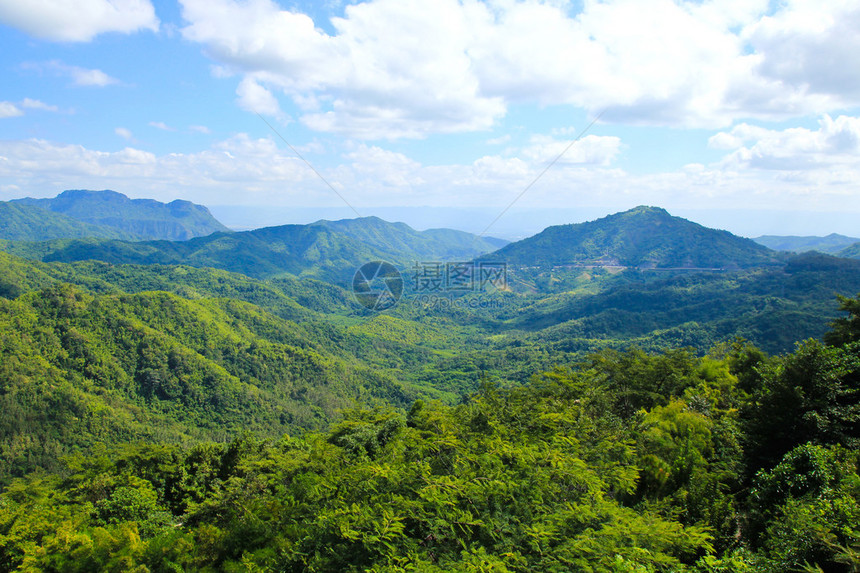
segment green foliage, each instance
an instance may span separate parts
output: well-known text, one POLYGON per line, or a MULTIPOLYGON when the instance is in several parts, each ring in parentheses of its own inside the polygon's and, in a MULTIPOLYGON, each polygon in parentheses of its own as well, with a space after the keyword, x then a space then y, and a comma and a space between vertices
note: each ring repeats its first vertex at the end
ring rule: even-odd
POLYGON ((75 287, 59 285, 23 295, 14 301, 0 300, 0 402, 5 415, 0 422, 0 481, 39 467, 56 468, 57 457, 100 442, 116 443, 138 438, 179 441, 204 438, 223 440, 245 428, 273 436, 286 431, 322 427, 342 408, 376 399, 403 405, 410 398, 408 390, 394 380, 363 365, 326 352, 322 339, 249 304, 223 299, 189 301, 170 294, 153 292, 131 295, 91 295, 75 287))
POLYGON ((745 409, 747 448, 751 467, 771 467, 796 446, 810 441, 827 444, 841 444, 856 448, 860 439, 860 344, 855 343, 842 347, 830 347, 814 341, 807 341, 798 347, 795 353, 763 369, 761 384, 745 409))
POLYGON ((415 231, 402 223, 388 223, 374 217, 331 222, 321 221, 308 225, 287 225, 233 233, 215 233, 180 242, 156 241, 135 242, 101 239, 62 240, 31 245, 14 245, 6 248, 17 254, 50 262, 73 262, 93 259, 116 264, 180 264, 198 267, 213 267, 257 278, 279 277, 287 274, 322 279, 345 285, 350 282, 356 269, 363 263, 376 260, 385 260, 401 266, 407 274, 416 261, 466 260, 496 248, 499 243, 462 232, 415 231))
POLYGON ((769 471, 759 471, 751 495, 750 537, 754 544, 760 545, 768 557, 772 571, 798 570, 805 564, 812 563, 829 570, 845 570, 838 565, 850 551, 849 546, 860 543, 860 477, 858 473, 860 458, 856 452, 850 452, 840 447, 827 447, 804 444, 789 452, 778 465, 769 471))
POLYGON ((132 239, 137 238, 132 234, 123 232, 117 229, 87 223, 60 213, 53 212, 49 209, 34 205, 22 204, 18 202, 0 202, 0 239, 11 241, 43 241, 66 238, 96 237, 122 239, 132 239))
POLYGON ((827 344, 834 346, 838 346, 855 342, 860 342, 860 296, 853 298, 837 295, 840 305, 840 310, 848 312, 850 316, 837 318, 831 325, 831 330, 825 335, 824 339, 827 344))
POLYGON ((746 267, 772 264, 780 260, 777 254, 749 239, 740 238, 727 232, 706 228, 681 218, 670 216, 664 209, 641 206, 630 210, 585 223, 550 227, 534 236, 508 245, 492 255, 497 260, 503 260, 516 265, 539 266, 586 264, 607 264, 633 267, 642 266, 650 268, 693 268, 746 267))
MULTIPOLYGON (((822 342, 807 341, 781 357, 735 337, 738 323, 747 325, 777 349, 833 318, 830 305, 814 298, 832 287, 857 292, 857 263, 814 255, 792 259, 782 270, 651 278, 638 271, 598 277, 601 287, 587 294, 526 295, 509 292, 468 295, 463 301, 502 301, 504 306, 453 306, 442 310, 411 301, 383 314, 363 313, 338 286, 286 276, 269 281, 191 266, 33 263, 0 253, 0 529, 0 571, 729 571, 848 570, 856 565, 860 490, 858 472, 860 344, 854 337, 854 299, 840 299, 848 314, 822 342)), ((308 242, 315 258, 324 252, 317 238, 376 231, 372 220, 364 228, 322 221, 308 242)), ((128 244, 120 248, 170 254, 187 247, 128 244)), ((232 248, 233 234, 197 243, 232 248)), ((289 233, 275 229, 263 232, 277 247, 289 233)))
POLYGON ((851 258, 855 259, 860 258, 860 242, 855 242, 841 250, 836 253, 839 257, 851 258))
POLYGON ((680 567, 710 547, 708 534, 700 527, 684 526, 647 509, 633 509, 620 504, 617 492, 633 490, 637 471, 629 466, 632 450, 612 429, 591 418, 577 397, 581 391, 563 376, 551 376, 533 387, 504 393, 492 390, 455 409, 435 403, 416 403, 407 419, 383 410, 354 412, 327 434, 265 443, 244 437, 227 446, 208 446, 208 464, 198 465, 200 451, 137 446, 73 461, 64 480, 15 482, 0 498, 0 555, 10 567, 69 567, 72 559, 106 570, 146 566, 151 570, 310 570, 325 571, 408 570, 514 571, 586 569, 596 571, 640 570, 653 571, 680 567), (52 515, 63 515, 69 529, 48 526, 52 515), (201 482, 204 495, 190 485, 201 482))

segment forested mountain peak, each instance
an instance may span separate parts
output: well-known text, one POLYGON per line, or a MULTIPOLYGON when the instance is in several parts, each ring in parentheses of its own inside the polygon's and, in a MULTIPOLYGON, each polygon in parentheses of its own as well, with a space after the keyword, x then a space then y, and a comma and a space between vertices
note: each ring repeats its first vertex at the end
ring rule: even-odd
POLYGON ((315 277, 344 284, 349 281, 357 268, 366 262, 382 260, 407 267, 419 261, 469 260, 498 248, 505 241, 481 237, 465 232, 447 229, 417 231, 403 223, 390 223, 377 217, 336 221, 318 221, 309 225, 292 224, 232 233, 217 232, 185 241, 154 241, 138 242, 86 239, 53 241, 42 243, 7 244, 3 248, 12 253, 45 261, 68 262, 93 259, 112 263, 155 264, 183 264, 198 267, 213 267, 260 278, 289 274, 315 277))
MULTIPOLYGON (((24 210, 37 208, 95 227, 88 230, 90 234, 84 235, 80 230, 60 236, 65 238, 87 236, 109 238, 185 240, 219 231, 230 231, 214 218, 206 207, 183 200, 176 200, 166 204, 152 199, 132 199, 121 193, 110 190, 68 190, 51 199, 24 198, 8 202, 24 210)), ((49 224, 36 228, 31 224, 26 228, 28 240, 45 240, 57 238, 60 231, 49 224)))
POLYGON ((540 266, 556 266, 586 264, 599 264, 649 268, 704 268, 749 267, 776 263, 779 255, 751 240, 733 235, 727 231, 712 229, 670 214, 660 207, 639 206, 629 210, 584 223, 553 226, 532 237, 508 245, 491 255, 514 264, 540 266))

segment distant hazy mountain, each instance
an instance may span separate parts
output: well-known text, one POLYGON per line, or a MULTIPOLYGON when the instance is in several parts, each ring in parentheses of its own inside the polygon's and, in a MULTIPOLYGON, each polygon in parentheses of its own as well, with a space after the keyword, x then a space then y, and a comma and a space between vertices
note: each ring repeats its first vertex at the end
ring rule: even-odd
POLYGON ((801 253, 814 250, 825 253, 834 254, 856 242, 860 242, 860 238, 854 238, 834 233, 823 237, 815 236, 786 236, 764 235, 759 237, 753 238, 754 241, 769 248, 776 250, 801 253))
POLYGON ((779 254, 749 239, 742 238, 725 231, 707 228, 682 218, 672 216, 661 208, 641 206, 630 210, 585 223, 549 227, 533 237, 512 243, 489 256, 515 264, 535 266, 551 266, 595 262, 607 264, 661 268, 699 268, 748 267, 779 262, 779 254))
POLYGON ((349 280, 356 268, 367 262, 382 260, 397 264, 407 271, 415 261, 465 261, 496 249, 505 241, 483 238, 464 232, 444 229, 419 232, 402 223, 390 223, 374 217, 338 221, 320 221, 307 225, 288 225, 231 233, 218 233, 181 242, 157 241, 134 242, 96 239, 64 240, 45 243, 16 244, 6 247, 10 252, 47 261, 67 262, 92 259, 116 263, 159 264, 184 264, 200 267, 214 267, 256 277, 271 277, 286 273, 323 278, 343 282, 349 280))
POLYGON ((123 232, 115 228, 83 222, 68 216, 33 205, 22 204, 17 202, 0 202, 0 239, 16 241, 41 241, 65 238, 98 237, 103 238, 126 239, 132 240, 136 238, 133 234, 123 232))
MULTIPOLYGON (((230 230, 212 216, 206 207, 182 200, 176 200, 166 204, 150 199, 131 199, 120 193, 110 191, 68 190, 52 199, 38 199, 28 198, 9 201, 13 205, 25 207, 37 207, 95 227, 88 236, 122 238, 143 240, 150 239, 183 240, 230 230)), ((47 240, 57 238, 58 229, 44 228, 43 236, 38 236, 38 225, 29 231, 32 240, 47 240)), ((84 235, 74 233, 63 237, 79 237, 84 235)), ((13 237, 1 236, 8 239, 13 237)))
POLYGON ((314 225, 324 226, 378 248, 392 250, 396 253, 401 251, 449 260, 459 258, 471 258, 479 254, 500 248, 508 244, 506 240, 490 237, 479 237, 471 233, 450 229, 430 229, 419 232, 404 223, 390 223, 378 217, 366 217, 357 219, 346 219, 335 221, 317 221, 314 225))
POLYGON ((858 241, 841 250, 835 254, 840 257, 856 259, 860 259, 860 241, 858 241))

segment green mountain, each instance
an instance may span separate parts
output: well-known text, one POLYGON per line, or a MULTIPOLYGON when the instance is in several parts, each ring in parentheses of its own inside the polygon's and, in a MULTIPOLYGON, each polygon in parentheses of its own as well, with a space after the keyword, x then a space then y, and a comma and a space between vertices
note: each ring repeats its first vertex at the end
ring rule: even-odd
POLYGON ((65 238, 99 237, 103 238, 132 240, 137 238, 134 234, 125 232, 118 229, 84 222, 60 213, 54 212, 38 206, 12 202, 0 202, 0 239, 15 241, 42 241, 65 238))
MULTIPOLYGON (((91 448, 95 444, 145 439, 180 443, 207 440, 224 441, 246 430, 273 436, 325 426, 343 408, 376 401, 403 406, 420 395, 375 366, 386 361, 384 345, 373 344, 374 357, 366 362, 358 357, 371 343, 365 336, 310 323, 304 324, 276 316, 256 305, 229 298, 184 298, 168 292, 93 294, 79 287, 57 282, 11 299, 0 298, 0 436, 0 482, 40 467, 54 468, 62 455, 91 448)), ((316 314, 281 296, 280 309, 305 321, 316 314)), ((391 354, 399 350, 391 343, 391 354)))
POLYGON ((860 258, 860 242, 856 242, 837 252, 837 256, 847 258, 852 258, 856 259, 860 258))
MULTIPOLYGON (((120 193, 112 191, 68 190, 51 199, 37 199, 29 198, 14 200, 9 202, 21 206, 36 207, 59 214, 80 222, 107 229, 99 233, 90 235, 100 237, 117 237, 121 233, 118 238, 184 240, 217 232, 225 232, 229 230, 212 216, 207 208, 187 201, 176 200, 166 204, 150 199, 131 199, 120 193), (114 231, 112 236, 108 230, 114 231)), ((57 232, 49 232, 48 236, 42 236, 32 240, 46 240, 57 238, 57 232)), ((13 239, 13 237, 0 236, 0 238, 13 239)))
POLYGON ((726 231, 710 229, 684 219, 672 216, 661 208, 641 206, 625 212, 615 214, 590 222, 549 227, 537 235, 511 244, 484 258, 496 259, 520 266, 608 265, 649 268, 744 268, 777 263, 780 259, 776 253, 749 239, 738 237, 726 231))
POLYGON ((72 263, 27 260, 0 251, 0 571, 691 571, 847 571, 860 569, 860 299, 832 296, 860 292, 860 261, 817 253, 781 257, 759 245, 670 216, 660 209, 641 208, 594 222, 548 229, 548 238, 511 245, 511 278, 543 287, 425 297, 407 294, 397 306, 377 314, 358 305, 346 289, 310 277, 339 278, 370 256, 402 263, 448 257, 469 261, 476 237, 443 230, 419 232, 377 219, 330 221, 168 242, 145 242, 66 239, 44 243, 2 243, 5 249, 47 259, 64 254, 72 263), (87 260, 87 250, 129 265, 87 260), (246 269, 262 279, 204 266, 246 269), (697 273, 696 267, 749 267, 697 273))
POLYGON ((152 264, 177 264, 218 268, 259 278, 285 275, 306 276, 347 283, 357 268, 366 262, 384 260, 408 269, 417 261, 468 260, 497 248, 500 240, 483 238, 463 232, 450 230, 431 230, 419 232, 402 223, 390 223, 374 217, 338 221, 320 221, 307 225, 289 225, 232 233, 218 233, 181 242, 156 241, 136 242, 91 239, 63 240, 46 243, 5 245, 9 252, 46 261, 68 262, 92 259, 115 263, 152 264))
POLYGON ((530 302, 507 314, 506 326, 529 333, 518 338, 548 348, 574 353, 633 344, 649 350, 690 346, 702 351, 738 336, 751 341, 764 350, 776 354, 790 351, 798 340, 822 337, 837 314, 833 293, 860 293, 860 262, 817 253, 805 253, 791 258, 784 266, 740 270, 732 272, 660 274, 633 270, 625 271, 594 293, 576 291, 525 297, 530 302))
POLYGON ((765 235, 751 239, 756 242, 769 248, 775 250, 793 252, 799 253, 814 250, 824 253, 834 254, 856 242, 860 241, 860 239, 833 233, 824 237, 814 236, 783 236, 765 235))

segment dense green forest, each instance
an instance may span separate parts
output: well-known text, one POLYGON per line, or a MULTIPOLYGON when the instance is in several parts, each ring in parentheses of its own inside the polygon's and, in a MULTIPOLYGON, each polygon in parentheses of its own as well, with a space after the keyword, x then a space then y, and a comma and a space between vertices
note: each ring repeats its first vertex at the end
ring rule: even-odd
POLYGON ((640 208, 588 224, 561 227, 490 255, 507 264, 503 288, 422 293, 407 261, 462 256, 499 246, 459 232, 414 230, 372 218, 219 234, 183 242, 130 242, 89 239, 1 243, 0 284, 0 571, 758 571, 860 571, 860 297, 860 261, 814 253, 791 256, 669 216, 660 209, 640 208), (397 253, 406 286, 400 303, 382 313, 368 310, 344 286, 344 272, 363 259, 397 253), (585 254, 571 262, 557 240, 585 254))
POLYGON ((405 415, 386 407, 352 410, 325 432, 265 439, 246 432, 225 445, 205 442, 182 446, 149 442, 97 448, 66 458, 60 470, 13 481, 0 497, 0 564, 5 570, 50 571, 574 571, 852 571, 860 567, 860 455, 860 299, 841 299, 848 316, 836 322, 823 343, 809 340, 787 355, 774 358, 743 342, 720 346, 701 358, 684 349, 651 354, 636 349, 598 352, 573 365, 535 374, 529 384, 505 391, 488 382, 458 406, 416 400, 405 415))

